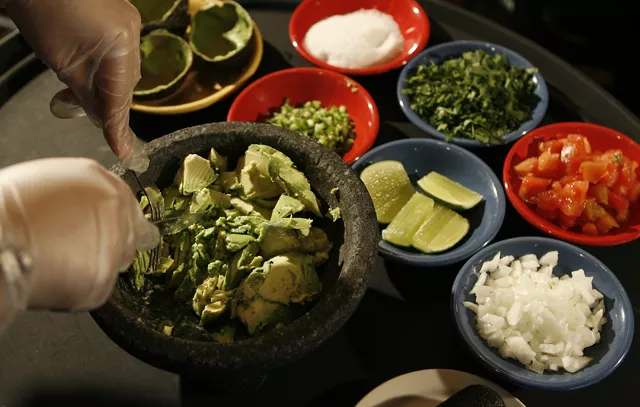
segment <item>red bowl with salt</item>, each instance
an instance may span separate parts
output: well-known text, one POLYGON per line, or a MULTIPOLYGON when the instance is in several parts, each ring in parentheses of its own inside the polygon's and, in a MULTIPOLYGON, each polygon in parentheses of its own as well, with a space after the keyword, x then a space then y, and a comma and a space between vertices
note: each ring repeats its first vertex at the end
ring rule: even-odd
POLYGON ((246 122, 263 122, 281 107, 288 97, 290 105, 296 106, 309 101, 319 100, 325 108, 343 105, 354 122, 356 135, 353 146, 342 158, 350 165, 371 148, 377 136, 379 128, 379 116, 377 107, 371 95, 361 85, 349 78, 339 73, 319 68, 291 68, 272 73, 261 78, 251 84, 236 97, 228 113, 227 121, 246 122))
POLYGON ((298 53, 311 63, 320 67, 341 72, 348 75, 363 76, 380 74, 403 66, 426 46, 430 33, 430 25, 426 14, 420 5, 414 0, 304 0, 295 10, 290 20, 289 27, 289 34, 291 42, 298 53), (304 38, 308 31, 314 24, 331 16, 347 14, 361 9, 376 9, 393 17, 399 27, 404 39, 404 44, 401 53, 390 62, 366 68, 355 69, 336 67, 314 57, 304 47, 304 38))
POLYGON ((577 244, 593 246, 611 246, 623 244, 640 238, 640 204, 633 207, 627 222, 606 235, 600 236, 590 236, 570 230, 566 230, 540 216, 524 201, 519 197, 518 192, 521 184, 520 180, 513 167, 530 156, 539 155, 538 145, 540 141, 547 141, 565 137, 570 134, 582 134, 587 138, 593 150, 602 152, 612 149, 619 149, 632 160, 640 163, 640 144, 628 137, 612 129, 593 124, 578 122, 568 122, 543 126, 532 131, 516 142, 510 150, 505 160, 503 168, 503 180, 506 193, 509 200, 519 214, 525 218, 528 222, 540 230, 557 238, 577 244))

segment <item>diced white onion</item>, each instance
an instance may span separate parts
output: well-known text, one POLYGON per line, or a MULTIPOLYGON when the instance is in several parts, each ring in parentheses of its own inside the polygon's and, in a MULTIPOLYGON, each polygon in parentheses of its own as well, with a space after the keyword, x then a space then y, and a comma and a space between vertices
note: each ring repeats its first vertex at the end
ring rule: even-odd
POLYGON ((500 257, 500 252, 482 265, 478 279, 471 292, 475 297, 475 302, 463 302, 464 306, 476 313, 478 333, 490 346, 497 349, 502 357, 516 359, 532 371, 542 374, 546 370, 557 371, 561 368, 573 373, 587 366, 593 359, 583 355, 585 349, 600 342, 602 325, 606 323, 604 301, 604 296, 592 286, 593 277, 588 277, 582 269, 560 277, 553 276, 553 270, 558 264, 559 256, 557 251, 545 253, 539 260, 534 254, 528 254, 516 259, 511 255, 500 257))

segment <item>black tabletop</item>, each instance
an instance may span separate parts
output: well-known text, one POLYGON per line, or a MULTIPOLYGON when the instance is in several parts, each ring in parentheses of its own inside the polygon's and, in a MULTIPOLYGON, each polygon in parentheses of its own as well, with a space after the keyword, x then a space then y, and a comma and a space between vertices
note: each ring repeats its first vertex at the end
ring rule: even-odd
MULTIPOLYGON (((611 405, 611 400, 633 400, 634 377, 640 365, 640 354, 636 340, 626 361, 606 380, 587 389, 566 393, 549 393, 512 387, 488 371, 470 353, 456 332, 449 304, 450 288, 460 265, 434 269, 417 269, 386 263, 378 259, 369 289, 358 309, 343 329, 313 353, 270 374, 262 388, 254 394, 236 395, 208 395, 206 377, 199 383, 182 381, 178 376, 153 368, 127 354, 110 341, 87 314, 26 313, 0 339, 0 407, 52 406, 70 404, 101 406, 191 406, 223 402, 238 405, 321 406, 352 406, 369 391, 387 379, 410 371, 433 368, 456 369, 479 375, 501 384, 529 406, 594 406, 611 405)), ((48 113, 49 98, 63 87, 49 70, 41 73, 38 63, 26 59, 11 79, 0 70, 0 166, 45 156, 91 156, 107 166, 115 162, 99 133, 88 120, 57 121, 48 113)), ((567 64, 533 44, 502 28, 453 7, 434 1, 422 1, 432 23, 431 45, 453 39, 481 39, 502 44, 515 50, 539 66, 551 88, 551 104, 546 121, 584 120, 610 126, 640 141, 640 122, 609 95, 567 64)), ((291 5, 266 5, 254 0, 249 8, 265 38, 265 55, 257 77, 277 69, 309 65, 296 54, 288 40, 287 27, 291 5)), ((424 136, 407 122, 398 107, 394 93, 398 71, 375 77, 357 79, 372 93, 378 104, 382 120, 378 144, 400 138, 424 136)), ((182 127, 225 119, 231 99, 197 113, 171 118, 133 114, 131 123, 136 133, 148 140, 182 127)), ((640 280, 635 251, 640 250, 640 242, 612 248, 586 248, 607 264, 625 286, 634 304, 640 304, 640 280)), ((509 204, 505 223, 496 240, 539 233, 518 216, 509 204)), ((479 154, 496 172, 500 169, 507 149, 497 149, 479 154)), ((638 335, 640 309, 633 307, 638 335)), ((12 56, 0 51, 0 68, 4 58, 12 56)))

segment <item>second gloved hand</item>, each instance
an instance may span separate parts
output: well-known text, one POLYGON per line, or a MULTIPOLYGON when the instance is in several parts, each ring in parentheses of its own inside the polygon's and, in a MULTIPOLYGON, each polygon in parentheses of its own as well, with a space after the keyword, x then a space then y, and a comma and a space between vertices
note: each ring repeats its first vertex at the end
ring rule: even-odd
POLYGON ((98 307, 105 302, 114 286, 119 271, 128 267, 134 259, 136 248, 147 251, 159 242, 158 229, 146 220, 130 188, 121 180, 94 161, 80 158, 58 158, 32 161, 0 169, 0 239, 22 249, 32 258, 33 264, 28 283, 28 307, 39 309, 82 310, 98 307))
POLYGON ((37 55, 57 74, 59 79, 70 88, 74 102, 78 102, 95 123, 99 124, 110 147, 125 167, 141 172, 146 171, 148 160, 140 148, 136 148, 136 139, 129 127, 129 110, 132 99, 132 93, 140 77, 139 36, 141 23, 139 14, 135 7, 126 0, 8 0, 6 6, 8 12, 37 55))

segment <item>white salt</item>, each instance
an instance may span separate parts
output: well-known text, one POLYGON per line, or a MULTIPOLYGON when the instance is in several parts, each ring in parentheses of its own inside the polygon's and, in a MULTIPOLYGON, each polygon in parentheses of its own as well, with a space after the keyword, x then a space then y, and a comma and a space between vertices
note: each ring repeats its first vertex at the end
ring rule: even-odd
POLYGON ((362 9, 348 14, 332 16, 318 22, 311 27, 304 38, 304 47, 314 57, 336 67, 356 69, 369 67, 386 63, 397 57, 402 50, 404 42, 404 38, 397 23, 391 16, 376 9, 362 9))

